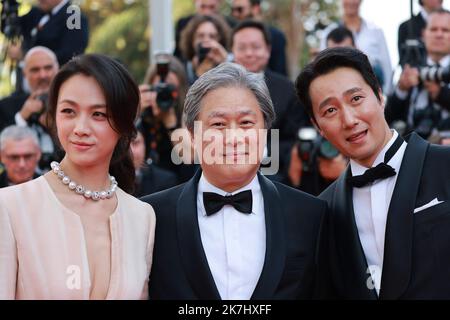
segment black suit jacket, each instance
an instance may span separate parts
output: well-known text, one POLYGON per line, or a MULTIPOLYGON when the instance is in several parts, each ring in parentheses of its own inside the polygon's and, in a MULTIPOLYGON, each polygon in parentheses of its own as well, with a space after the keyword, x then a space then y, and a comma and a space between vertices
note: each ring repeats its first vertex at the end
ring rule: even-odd
POLYGON ((270 70, 286 76, 288 75, 287 71, 286 50, 286 38, 283 32, 275 27, 271 26, 267 26, 270 33, 271 39, 271 51, 268 66, 270 70))
POLYGON ((293 83, 287 78, 269 70, 264 71, 265 81, 269 91, 274 107, 276 118, 272 125, 272 129, 279 129, 280 136, 280 172, 284 179, 287 174, 287 170, 289 162, 291 149, 298 136, 298 130, 302 127, 310 125, 309 118, 305 110, 298 100, 293 83))
POLYGON ((72 4, 69 2, 59 10, 56 15, 52 16, 48 22, 40 29, 34 37, 31 32, 38 24, 40 20, 46 13, 34 6, 29 13, 20 18, 20 22, 24 39, 23 45, 25 52, 35 46, 44 46, 52 50, 56 54, 60 67, 74 56, 83 53, 88 44, 89 33, 88 20, 82 13, 79 29, 68 29, 66 22, 74 20, 70 18, 74 12, 67 13, 67 8, 72 4))
POLYGON ((15 92, 11 95, 0 100, 0 132, 6 127, 10 125, 15 125, 15 114, 20 111, 29 96, 29 94, 21 92, 15 92))
POLYGON ((153 164, 151 164, 141 169, 140 175, 136 177, 136 186, 134 196, 139 197, 147 195, 170 188, 178 184, 178 180, 176 175, 172 172, 161 168, 153 164))
MULTIPOLYGON (((413 132, 407 139, 408 143, 401 166, 389 208, 386 225, 384 257, 379 299, 450 299, 450 148, 436 145, 431 145, 413 132), (435 198, 444 202, 414 214, 414 209, 429 203, 435 198)), ((319 268, 321 297, 351 299, 377 299, 376 291, 367 286, 371 281, 367 272, 367 262, 360 242, 354 215, 352 200, 352 189, 346 181, 349 169, 319 197, 328 202, 331 211, 322 231, 320 242, 319 268)))
MULTIPOLYGON (((255 290, 251 299, 287 299, 310 298, 313 292, 315 268, 314 257, 319 227, 323 216, 326 211, 326 204, 318 199, 296 190, 278 183, 273 183, 259 173, 258 177, 264 199, 266 231, 266 250, 264 266, 255 290)), ((196 299, 213 300, 221 298, 214 282, 201 241, 197 214, 197 188, 201 173, 200 169, 193 178, 186 183, 165 191, 142 198, 142 200, 153 205, 157 218, 153 263, 150 277, 149 288, 150 299, 171 299, 192 300, 196 299)))
POLYGON ((398 49, 400 62, 403 66, 404 52, 403 48, 407 39, 416 39, 422 41, 422 31, 426 26, 426 22, 422 16, 419 12, 418 14, 400 24, 398 31, 398 49))

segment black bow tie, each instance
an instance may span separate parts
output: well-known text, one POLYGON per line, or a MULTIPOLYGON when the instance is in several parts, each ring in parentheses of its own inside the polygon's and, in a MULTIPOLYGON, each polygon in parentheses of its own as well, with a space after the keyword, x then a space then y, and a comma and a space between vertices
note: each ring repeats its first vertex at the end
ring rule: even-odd
POLYGON ((385 155, 384 161, 376 166, 371 168, 367 170, 361 175, 349 177, 348 179, 350 183, 353 187, 360 188, 365 186, 368 184, 380 179, 385 179, 396 175, 396 170, 387 164, 390 160, 395 154, 403 143, 404 141, 399 134, 397 138, 392 145, 387 151, 385 155))
POLYGON ((215 193, 209 192, 203 192, 203 203, 206 211, 207 217, 221 210, 224 205, 231 205, 237 210, 243 213, 250 214, 252 211, 252 193, 250 189, 245 191, 241 192, 234 195, 224 196, 215 193))

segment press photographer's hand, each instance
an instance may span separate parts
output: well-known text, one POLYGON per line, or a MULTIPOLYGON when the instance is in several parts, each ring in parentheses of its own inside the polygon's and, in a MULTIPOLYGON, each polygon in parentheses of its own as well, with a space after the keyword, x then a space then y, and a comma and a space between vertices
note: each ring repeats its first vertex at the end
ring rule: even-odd
POLYGON ((41 90, 37 90, 29 96, 29 97, 25 102, 21 109, 20 114, 23 119, 27 121, 33 113, 40 113, 43 111, 44 105, 43 101, 39 98, 42 95, 46 93, 45 91, 41 90))
POLYGON ((143 84, 139 86, 140 94, 141 106, 141 113, 143 113, 146 109, 150 107, 152 111, 152 114, 156 117, 160 114, 160 110, 157 106, 156 100, 157 94, 155 91, 152 91, 150 85, 146 84, 143 84))
POLYGON ((432 81, 424 81, 424 86, 425 88, 428 92, 432 100, 435 100, 438 96, 440 92, 441 88, 441 86, 439 83, 432 81))
POLYGON ((420 80, 419 76, 419 72, 417 68, 414 68, 407 64, 406 64, 403 70, 399 80, 398 85, 399 89, 403 91, 407 91, 413 87, 417 86, 419 84, 420 80))

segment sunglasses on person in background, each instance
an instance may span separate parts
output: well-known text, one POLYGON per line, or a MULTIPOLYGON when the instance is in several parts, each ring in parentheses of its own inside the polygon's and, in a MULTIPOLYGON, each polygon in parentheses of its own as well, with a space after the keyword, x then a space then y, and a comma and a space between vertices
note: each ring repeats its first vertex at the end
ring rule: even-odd
POLYGON ((234 6, 236 7, 231 7, 231 9, 232 13, 236 13, 241 14, 243 13, 244 7, 240 6, 234 6))

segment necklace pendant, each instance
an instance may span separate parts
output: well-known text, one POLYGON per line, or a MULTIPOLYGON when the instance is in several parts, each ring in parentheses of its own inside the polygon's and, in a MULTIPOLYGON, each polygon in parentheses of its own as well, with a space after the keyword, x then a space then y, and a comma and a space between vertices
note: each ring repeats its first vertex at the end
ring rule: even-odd
POLYGON ((81 194, 85 193, 84 192, 84 187, 81 185, 77 185, 75 189, 76 193, 81 194))
POLYGON ((100 199, 100 195, 99 192, 96 191, 92 193, 92 199, 96 201, 100 199))

